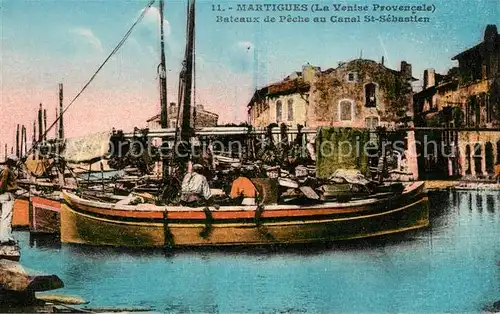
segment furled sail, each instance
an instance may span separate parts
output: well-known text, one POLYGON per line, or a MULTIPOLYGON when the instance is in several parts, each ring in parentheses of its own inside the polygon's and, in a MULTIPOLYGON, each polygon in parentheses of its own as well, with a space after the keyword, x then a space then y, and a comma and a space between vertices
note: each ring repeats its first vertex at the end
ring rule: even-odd
POLYGON ((110 139, 112 132, 101 132, 75 138, 70 138, 65 141, 65 146, 61 155, 68 163, 91 163, 104 158, 108 155, 110 139))

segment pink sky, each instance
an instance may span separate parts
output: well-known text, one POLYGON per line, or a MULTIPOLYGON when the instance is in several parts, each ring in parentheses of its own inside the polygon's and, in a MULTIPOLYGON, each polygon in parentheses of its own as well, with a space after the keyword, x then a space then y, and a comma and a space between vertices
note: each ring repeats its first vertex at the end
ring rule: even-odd
MULTIPOLYGON (((453 65, 451 57, 481 41, 486 24, 498 23, 499 7, 495 1, 479 1, 472 6, 462 0, 436 3, 436 12, 431 14, 431 24, 328 24, 314 23, 268 24, 264 23, 232 24, 217 23, 210 2, 197 1, 196 55, 197 101, 209 110, 219 114, 221 123, 246 121, 247 105, 256 87, 280 80, 294 71, 300 71, 304 64, 309 63, 325 68, 336 67, 339 61, 347 61, 358 57, 362 51, 363 58, 377 60, 384 56, 388 68, 399 69, 400 61, 405 60, 412 64, 414 76, 420 78, 425 68, 434 68, 442 74, 453 65)), ((70 102, 105 59, 145 7, 148 1, 144 0, 124 1, 117 7, 113 1, 60 1, 2 0, 0 7, 0 159, 4 144, 15 145, 16 124, 27 125, 28 139, 32 138, 32 127, 40 102, 47 109, 49 125, 53 121, 58 103, 58 83, 64 83, 64 106, 70 102)), ((65 134, 70 137, 108 130, 112 128, 131 130, 134 126, 145 127, 147 119, 159 112, 159 98, 156 68, 159 62, 159 17, 157 8, 152 8, 121 49, 108 63, 90 86, 68 111, 65 118, 65 134)), ((168 101, 177 101, 178 78, 185 47, 186 6, 184 1, 167 1, 165 11, 168 78, 168 101)))

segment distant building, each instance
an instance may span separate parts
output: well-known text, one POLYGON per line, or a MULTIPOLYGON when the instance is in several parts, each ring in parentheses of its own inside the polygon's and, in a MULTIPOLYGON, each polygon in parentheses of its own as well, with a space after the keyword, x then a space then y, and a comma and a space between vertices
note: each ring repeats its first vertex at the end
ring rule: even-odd
POLYGON ((484 39, 481 43, 455 56, 451 60, 457 60, 459 64, 458 68, 453 68, 446 75, 436 74, 434 69, 428 69, 424 71, 424 81, 423 90, 414 96, 415 112, 422 118, 419 124, 424 124, 426 115, 440 112, 445 108, 453 108, 454 114, 453 119, 442 123, 449 122, 454 126, 461 127, 487 127, 500 126, 500 113, 495 105, 498 101, 498 96, 493 89, 497 86, 500 73, 500 36, 495 25, 488 25, 485 30, 484 39))
POLYGON ((481 178, 487 178, 493 176, 494 162, 500 162, 500 112, 500 36, 495 25, 488 25, 485 30, 483 41, 473 47, 462 52, 451 59, 458 61, 458 67, 453 68, 445 75, 437 74, 434 69, 428 69, 424 71, 424 82, 422 91, 414 95, 415 125, 423 127, 439 127, 448 129, 441 132, 434 132, 427 134, 428 138, 440 142, 437 151, 433 151, 430 158, 422 155, 419 168, 426 173, 433 173, 444 176, 455 176, 481 178))
MULTIPOLYGON (((195 128, 209 127, 213 127, 217 126, 218 122, 218 115, 214 113, 208 111, 204 109, 203 105, 199 104, 193 109, 192 115, 192 119, 194 123, 195 128)), ((168 107, 168 128, 175 128, 177 124, 178 109, 178 105, 172 101, 168 107)), ((161 128, 161 114, 158 114, 147 120, 148 127, 150 130, 159 129, 161 128)))
POLYGON ((309 65, 303 66, 303 72, 295 72, 280 82, 271 84, 256 91, 253 96, 248 105, 249 123, 254 126, 263 127, 273 123, 284 123, 290 126, 296 126, 297 124, 306 125, 308 101, 314 71, 318 71, 320 69, 309 65))
POLYGON ((346 63, 342 63, 336 68, 331 68, 323 71, 318 67, 305 65, 302 72, 295 72, 280 82, 269 85, 256 91, 248 105, 248 109, 250 123, 255 126, 266 126, 272 123, 283 123, 293 126, 300 124, 310 127, 330 126, 368 128, 374 128, 380 125, 395 125, 410 120, 413 115, 411 83, 417 79, 412 77, 411 65, 403 61, 399 71, 386 68, 384 64, 369 60, 357 59, 346 63))

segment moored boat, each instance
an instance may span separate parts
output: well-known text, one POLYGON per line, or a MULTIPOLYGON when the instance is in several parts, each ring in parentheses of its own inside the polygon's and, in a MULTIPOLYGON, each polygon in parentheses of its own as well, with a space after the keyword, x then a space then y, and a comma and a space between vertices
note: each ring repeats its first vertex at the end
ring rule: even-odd
POLYGON ((38 234, 59 234, 60 230, 60 210, 61 204, 60 200, 56 199, 55 197, 51 198, 39 196, 32 196, 30 199, 31 207, 29 215, 29 228, 31 233, 38 234))
POLYGON ((404 191, 381 199, 371 198, 350 201, 346 203, 332 202, 303 206, 291 205, 241 206, 222 206, 218 208, 194 208, 178 206, 158 206, 150 204, 123 205, 85 200, 72 193, 64 192, 65 203, 61 208, 61 242, 66 243, 131 247, 155 247, 172 246, 179 247, 290 244, 325 242, 364 238, 402 232, 426 227, 429 223, 427 200, 423 182, 414 182, 406 185, 404 191))

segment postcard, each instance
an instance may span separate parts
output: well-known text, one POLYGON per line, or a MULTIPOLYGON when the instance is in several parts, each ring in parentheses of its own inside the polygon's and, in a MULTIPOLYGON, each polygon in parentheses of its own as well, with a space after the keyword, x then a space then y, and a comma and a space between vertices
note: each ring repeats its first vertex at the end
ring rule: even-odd
POLYGON ((0 312, 67 313, 145 312, 150 313, 448 313, 500 312, 500 229, 500 33, 500 3, 496 1, 362 1, 136 0, 132 1, 0 0, 0 312))

